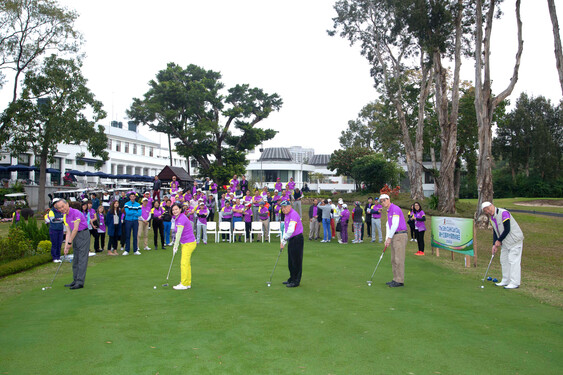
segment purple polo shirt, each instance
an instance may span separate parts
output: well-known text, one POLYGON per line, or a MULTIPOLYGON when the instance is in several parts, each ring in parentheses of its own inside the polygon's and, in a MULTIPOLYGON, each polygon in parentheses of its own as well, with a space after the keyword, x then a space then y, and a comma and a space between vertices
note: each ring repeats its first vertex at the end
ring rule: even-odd
MULTIPOLYGON (((418 231, 426 231, 425 221, 415 221, 415 226, 418 231)), ((425 215, 424 211, 420 210, 419 212, 414 211, 413 213, 414 218, 417 219, 423 218, 425 215)))
POLYGON ((397 229, 397 233, 399 231, 406 231, 407 227, 403 212, 402 212, 401 208, 396 205, 391 203, 387 212, 388 222, 389 228, 393 227, 392 226, 392 221, 393 217, 397 216, 399 219, 399 224, 397 229))
POLYGON ((181 234, 180 243, 183 244, 191 243, 196 241, 194 235, 192 223, 184 214, 180 213, 175 219, 175 224, 177 228, 183 227, 182 236, 181 234))
MULTIPOLYGON (((238 204, 233 207, 234 209, 241 210, 241 211, 245 209, 245 206, 242 204, 238 204)), ((236 217, 242 217, 243 215, 243 213, 233 212, 233 216, 236 217)))
POLYGON ((282 188, 282 184, 279 180, 277 183, 276 181, 275 188, 277 190, 279 191, 277 192, 281 192, 282 188))
POLYGON ((105 218, 106 217, 102 214, 97 215, 99 216, 98 220, 99 222, 98 233, 105 233, 106 231, 105 218))
POLYGON ((244 221, 249 223, 252 222, 252 210, 250 206, 246 207, 245 206, 244 217, 244 221))
POLYGON ((258 195, 259 196, 254 196, 253 198, 254 206, 257 207, 259 206, 259 202, 262 200, 262 196, 258 195))
POLYGON ((259 209, 258 213, 259 213, 260 220, 267 220, 269 217, 269 209, 264 206, 263 206, 259 209))
POLYGON ((210 188, 210 189, 212 193, 213 194, 217 194, 217 187, 218 187, 216 183, 213 183, 210 188))
POLYGON ((348 209, 344 209, 341 213, 341 222, 347 222, 349 221, 350 213, 348 209))
POLYGON ((377 219, 381 218, 381 212, 378 213, 377 211, 381 209, 382 209, 382 207, 379 203, 375 204, 370 207, 371 213, 373 219, 377 219))
POLYGON ((151 213, 153 217, 158 219, 162 216, 164 212, 162 208, 158 207, 160 208, 152 208, 151 213))
POLYGON ((223 214, 223 219, 231 219, 232 217, 233 212, 232 211, 232 207, 228 206, 230 207, 225 206, 222 210, 223 214))
POLYGON ((244 198, 244 202, 247 203, 251 203, 253 199, 254 198, 250 195, 246 195, 244 198))
POLYGON ((287 190, 294 190, 295 186, 295 182, 293 181, 289 181, 287 185, 287 190))
POLYGON ((202 205, 200 205, 198 209, 196 209, 197 220, 201 223, 205 225, 207 224, 207 216, 209 213, 209 211, 206 206, 202 205), (199 215, 204 215, 206 216, 204 217, 199 217, 199 215))
POLYGON ((313 207, 313 215, 312 215, 313 217, 311 219, 314 217, 315 219, 318 215, 318 209, 316 205, 314 206, 313 207))
POLYGON ((88 229, 88 224, 86 218, 82 212, 76 209, 70 207, 69 212, 69 213, 64 215, 63 218, 64 223, 69 226, 71 233, 74 229, 74 225, 77 220, 79 221, 78 226, 78 231, 82 231, 83 230, 88 229))
POLYGON ((303 226, 300 218, 298 213, 292 208, 289 213, 286 215, 285 214, 285 218, 284 222, 285 228, 288 228, 291 222, 295 222, 296 223, 294 232, 292 234, 290 238, 292 238, 298 235, 303 233, 303 226))
POLYGON ((141 211, 141 217, 142 219, 147 220, 149 217, 152 209, 151 206, 150 207, 148 203, 147 204, 142 206, 141 211))
POLYGON ((171 189, 171 193, 173 193, 177 192, 177 191, 179 187, 179 182, 177 181, 173 181, 170 183, 171 189))

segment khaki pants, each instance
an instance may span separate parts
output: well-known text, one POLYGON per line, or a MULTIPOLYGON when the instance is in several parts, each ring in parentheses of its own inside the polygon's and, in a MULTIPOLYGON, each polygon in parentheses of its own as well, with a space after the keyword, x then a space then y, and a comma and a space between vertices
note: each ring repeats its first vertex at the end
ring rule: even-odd
POLYGON ((400 234, 395 234, 391 240, 391 260, 393 276, 393 280, 398 283, 404 283, 405 250, 408 238, 407 233, 398 233, 400 234))
POLYGON ((310 227, 309 236, 309 240, 313 239, 317 240, 319 237, 319 226, 320 226, 318 221, 317 218, 314 218, 310 220, 310 227))
MULTIPOLYGON (((269 228, 269 224, 270 220, 268 219, 264 220, 260 220, 262 224, 262 229, 265 236, 268 236, 269 228)), ((261 241, 262 239, 260 233, 258 236, 258 241, 261 241)))
MULTIPOLYGON (((137 238, 138 246, 141 247, 141 237, 144 236, 144 248, 148 247, 148 234, 149 222, 144 222, 146 221, 139 220, 139 227, 138 234, 137 238)), ((133 249, 133 251, 137 251, 137 249, 133 249)))

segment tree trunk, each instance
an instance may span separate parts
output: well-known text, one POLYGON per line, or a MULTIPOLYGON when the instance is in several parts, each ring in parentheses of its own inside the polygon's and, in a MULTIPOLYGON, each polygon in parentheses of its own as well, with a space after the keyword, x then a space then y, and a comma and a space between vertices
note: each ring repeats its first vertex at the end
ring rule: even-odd
POLYGON ((37 212, 39 213, 43 212, 46 208, 45 200, 46 180, 47 158, 47 152, 45 151, 40 154, 40 167, 39 171, 40 175, 39 178, 38 201, 38 207, 37 212))
POLYGON ((492 135, 491 124, 494 111, 497 105, 511 94, 518 79, 518 73, 523 46, 522 33, 522 23, 520 17, 520 0, 516 0, 516 9, 518 45, 512 77, 507 88, 494 98, 491 91, 490 61, 490 41, 494 16, 495 0, 490 0, 489 7, 486 17, 485 36, 483 34, 482 0, 477 0, 476 4, 475 71, 475 107, 478 126, 479 152, 477 171, 478 203, 475 214, 478 227, 487 228, 488 218, 482 212, 481 206, 483 202, 488 201, 492 202, 493 198, 492 163, 492 135))
MULTIPOLYGON (((430 147, 430 154, 432 166, 432 169, 436 171, 438 170, 437 165, 434 147, 430 147)), ((437 176, 433 176, 434 182, 434 191, 437 195, 438 189, 437 180, 437 176)))
POLYGON ((460 195, 461 177, 461 170, 462 164, 461 166, 461 161, 458 156, 456 160, 455 167, 454 180, 455 194, 455 198, 459 200, 460 195))
POLYGON ((554 0, 547 0, 550 15, 553 28, 554 44, 554 50, 556 61, 556 68, 558 72, 560 83, 561 88, 563 94, 563 58, 562 45, 559 30, 557 15, 554 0))

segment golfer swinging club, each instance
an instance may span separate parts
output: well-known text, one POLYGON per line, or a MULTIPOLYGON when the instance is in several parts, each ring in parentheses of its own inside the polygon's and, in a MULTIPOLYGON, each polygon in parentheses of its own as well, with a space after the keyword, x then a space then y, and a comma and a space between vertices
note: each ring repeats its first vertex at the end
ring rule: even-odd
POLYGON ((518 224, 508 211, 504 209, 495 207, 491 202, 482 202, 482 210, 485 214, 489 215, 493 229, 493 240, 492 253, 495 254, 500 247, 501 252, 500 256, 500 260, 502 271, 502 280, 495 285, 502 286, 506 289, 515 289, 519 287, 521 279, 521 260, 524 236, 518 224))
POLYGON ((280 205, 285 217, 284 223, 285 231, 280 244, 280 249, 283 249, 286 243, 288 243, 288 265, 290 276, 288 280, 283 282, 288 288, 299 287, 302 274, 302 268, 304 241, 303 232, 303 228, 300 216, 292 207, 290 202, 286 200, 283 200, 280 205))

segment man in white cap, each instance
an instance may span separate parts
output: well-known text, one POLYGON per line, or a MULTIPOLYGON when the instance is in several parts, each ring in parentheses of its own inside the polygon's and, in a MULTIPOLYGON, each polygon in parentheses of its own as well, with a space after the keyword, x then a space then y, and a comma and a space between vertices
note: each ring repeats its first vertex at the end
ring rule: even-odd
POLYGON ((516 221, 507 210, 495 207, 491 202, 482 202, 482 209, 485 214, 489 215, 493 229, 493 239, 492 254, 496 254, 499 248, 501 249, 500 260, 502 271, 502 280, 495 285, 502 286, 506 289, 515 289, 519 287, 521 279, 521 260, 524 236, 522 231, 516 221))
POLYGON ((387 212, 386 235, 385 246, 391 246, 391 260, 393 275, 393 280, 387 283, 386 284, 390 287, 400 287, 404 286, 405 251, 408 237, 407 236, 407 225, 401 208, 390 202, 390 197, 386 194, 382 194, 379 198, 380 203, 387 212))

